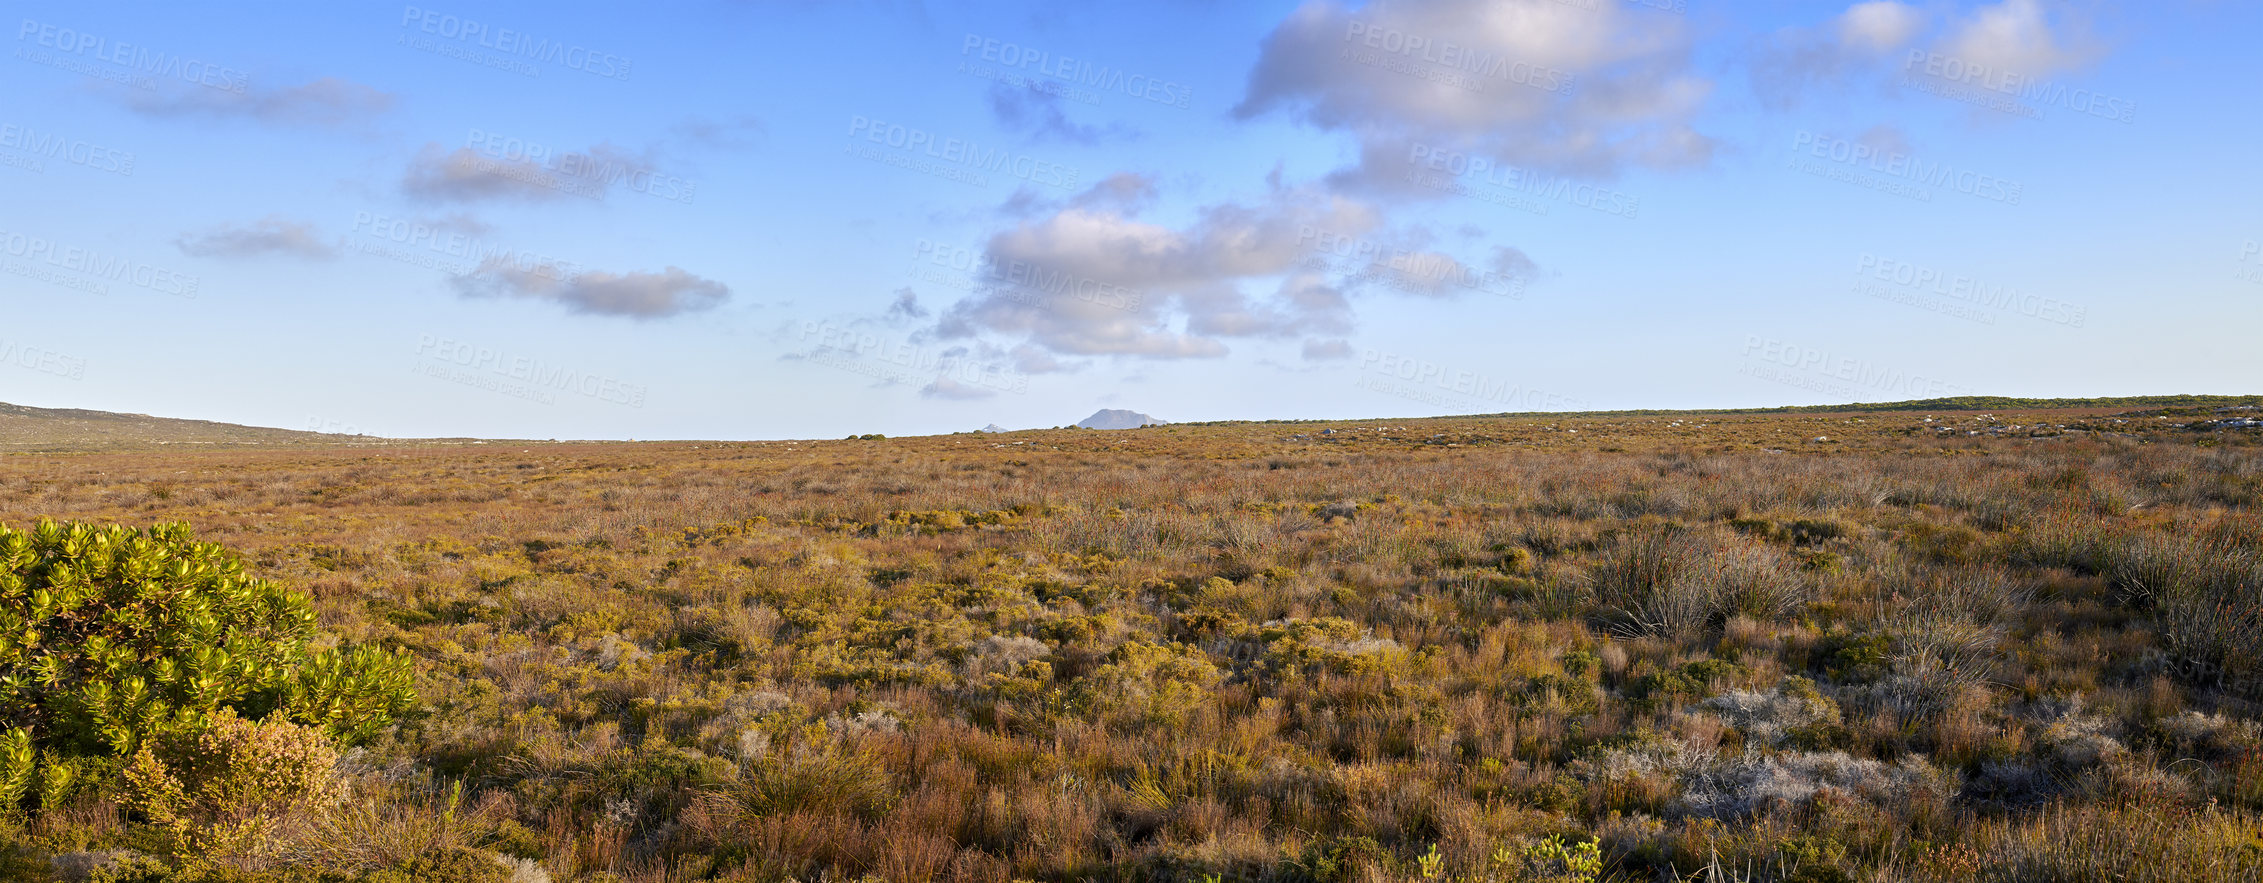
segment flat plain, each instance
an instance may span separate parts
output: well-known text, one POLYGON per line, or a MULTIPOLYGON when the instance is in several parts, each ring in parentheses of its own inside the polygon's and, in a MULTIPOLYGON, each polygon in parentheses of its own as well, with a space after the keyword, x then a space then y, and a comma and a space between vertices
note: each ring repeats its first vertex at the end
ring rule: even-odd
MULTIPOLYGON (((310 595, 326 639, 409 651, 418 705, 338 765, 363 810, 359 826, 323 826, 280 867, 231 873, 442 876, 441 853, 503 856, 493 867, 558 880, 2255 880, 2263 870, 2263 437, 2250 400, 1738 413, 1596 414, 1182 425, 796 442, 486 443, 231 437, 13 445, 0 460, 0 522, 182 523, 243 555, 248 572, 310 595)), ((120 846, 157 851, 134 812, 97 795, 6 830, 11 859, 33 877, 52 854, 120 846)))

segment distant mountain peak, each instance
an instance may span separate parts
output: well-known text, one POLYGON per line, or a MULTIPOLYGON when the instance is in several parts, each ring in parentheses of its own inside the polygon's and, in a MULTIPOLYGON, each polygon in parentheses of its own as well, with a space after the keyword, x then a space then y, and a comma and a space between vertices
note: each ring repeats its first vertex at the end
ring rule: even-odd
POLYGON ((997 433, 1008 432, 1009 430, 995 423, 991 423, 979 430, 979 432, 990 433, 997 433))
POLYGON ((1153 425, 1165 425, 1167 421, 1134 411, 1118 409, 1102 409, 1075 425, 1081 428, 1113 430, 1120 429, 1130 429, 1153 425))

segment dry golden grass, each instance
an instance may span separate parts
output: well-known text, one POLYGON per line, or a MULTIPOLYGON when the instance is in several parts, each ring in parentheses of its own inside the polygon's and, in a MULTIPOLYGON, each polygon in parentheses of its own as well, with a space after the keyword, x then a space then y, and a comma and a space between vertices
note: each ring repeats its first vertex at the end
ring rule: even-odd
MULTIPOLYGON (((1429 854, 1444 877, 1515 880, 1543 838, 1601 839, 1606 876, 1633 882, 1718 868, 1753 880, 2116 879, 2135 859, 2197 879, 2254 879, 2263 767, 2254 648, 2224 642, 2262 609, 2263 457, 2256 439, 2089 411, 1607 416, 1212 425, 800 443, 508 444, 0 456, 0 520, 182 521, 245 554, 255 572, 311 593, 329 633, 414 652, 425 707, 344 765, 362 802, 327 831, 360 870, 468 846, 536 860, 557 880, 1417 879, 1429 854), (460 782, 463 810, 431 797, 460 782)), ((91 834, 24 826, 18 851, 133 838, 113 817, 91 834)))

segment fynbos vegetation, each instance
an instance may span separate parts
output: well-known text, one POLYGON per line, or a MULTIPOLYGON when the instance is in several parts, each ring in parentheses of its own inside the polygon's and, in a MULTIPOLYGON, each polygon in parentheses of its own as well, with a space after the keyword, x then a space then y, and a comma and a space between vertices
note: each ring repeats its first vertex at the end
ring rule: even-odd
POLYGON ((0 465, 0 539, 6 867, 32 880, 63 872, 118 880, 1059 881, 2242 880, 2263 875, 2263 661, 2263 462, 2255 436, 2094 409, 2082 412, 1675 415, 1216 425, 801 443, 570 445, 13 456, 0 465), (184 522, 242 554, 195 541, 184 522))

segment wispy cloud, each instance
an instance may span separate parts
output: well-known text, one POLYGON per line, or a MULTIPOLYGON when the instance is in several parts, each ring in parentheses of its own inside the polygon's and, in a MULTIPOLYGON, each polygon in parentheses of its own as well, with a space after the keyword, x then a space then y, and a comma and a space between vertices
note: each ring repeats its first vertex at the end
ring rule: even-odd
POLYGON ((750 115, 739 115, 725 119, 714 119, 703 117, 689 118, 671 128, 671 134, 675 139, 692 146, 724 150, 751 150, 767 144, 768 128, 760 119, 750 115))
POLYGON ((891 319, 921 319, 930 316, 930 311, 919 304, 917 293, 909 287, 896 289, 896 297, 887 311, 887 316, 891 319))
POLYGON ((2089 36, 2084 19, 2064 7, 2048 7, 2039 0, 2008 0, 1980 5, 1961 17, 1936 17, 1915 5, 1885 0, 1856 3, 1821 25, 1783 28, 1763 39, 1750 56, 1749 74, 1756 94, 1766 106, 1781 109, 1798 105, 1809 92, 1884 81, 1896 66, 1908 67, 1901 52, 1908 48, 1950 60, 1957 70, 1983 72, 1991 78, 2043 79, 2084 67, 2105 54, 2089 36))
POLYGON ((184 254, 196 257, 241 258, 280 256, 324 260, 336 257, 336 249, 322 238, 311 222, 286 219, 278 216, 270 216, 248 225, 225 225, 183 234, 173 241, 184 254))
POLYGON ((213 119, 241 119, 271 124, 322 127, 340 127, 366 122, 393 109, 399 101, 395 95, 369 86, 336 77, 324 77, 299 85, 273 89, 251 87, 239 92, 189 87, 156 92, 122 91, 127 106, 136 112, 157 117, 199 117, 213 119))
POLYGON ((1005 83, 993 83, 989 93, 989 104, 995 118, 1003 128, 1025 135, 1036 141, 1052 140, 1085 145, 1097 144, 1105 140, 1127 141, 1138 138, 1137 131, 1115 123, 1104 125, 1077 124, 1068 118, 1059 95, 1033 88, 1005 83))
POLYGON ((430 204, 492 201, 547 202, 572 199, 603 200, 617 187, 642 188, 651 196, 689 202, 695 184, 656 169, 650 155, 603 143, 580 152, 525 154, 461 147, 451 149, 429 142, 412 157, 401 179, 401 190, 407 196, 430 204))
POLYGON ((660 272, 633 272, 629 273, 585 272, 566 277, 539 268, 527 269, 505 260, 490 259, 474 272, 456 278, 452 283, 460 295, 471 298, 502 298, 544 301, 562 305, 574 313, 652 319, 711 309, 732 295, 727 285, 671 266, 660 272))
POLYGON ((939 377, 920 390, 920 395, 929 398, 966 401, 989 399, 997 396, 995 391, 960 382, 949 377, 939 377))
POLYGON ((1913 6, 1888 0, 1855 4, 1820 27, 1785 27, 1762 39, 1750 54, 1748 74, 1755 93, 1765 106, 1782 110, 1800 104, 1806 93, 1819 87, 1841 87, 1857 73, 1876 70, 1895 51, 1910 45, 1927 25, 1925 14, 1913 6))

